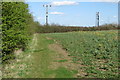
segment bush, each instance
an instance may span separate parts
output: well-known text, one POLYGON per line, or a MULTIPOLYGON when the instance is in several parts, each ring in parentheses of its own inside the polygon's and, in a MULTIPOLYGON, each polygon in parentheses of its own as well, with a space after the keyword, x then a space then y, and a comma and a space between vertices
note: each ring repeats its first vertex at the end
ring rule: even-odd
POLYGON ((35 30, 31 28, 33 23, 34 23, 33 19, 30 13, 29 12, 28 8, 28 4, 26 4, 23 2, 2 2, 2 25, 1 23, 2 29, 2 56, 3 61, 10 58, 7 57, 6 59, 7 54, 8 55, 9 55, 15 51, 13 50, 20 49, 24 50, 26 47, 28 43, 29 38, 30 40, 29 36, 35 32, 32 30, 35 30))

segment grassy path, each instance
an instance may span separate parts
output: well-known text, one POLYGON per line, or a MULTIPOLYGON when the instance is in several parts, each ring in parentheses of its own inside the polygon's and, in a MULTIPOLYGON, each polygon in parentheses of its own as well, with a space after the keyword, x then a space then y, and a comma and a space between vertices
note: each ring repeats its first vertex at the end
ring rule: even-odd
POLYGON ((75 69, 69 68, 67 68, 71 66, 69 65, 64 65, 67 64, 71 63, 73 65, 71 62, 69 62, 67 61, 71 59, 68 56, 67 58, 67 53, 63 50, 62 49, 59 45, 57 45, 53 39, 49 39, 44 36, 45 35, 39 34, 35 34, 33 37, 33 39, 29 47, 29 49, 24 52, 20 54, 17 60, 11 64, 6 66, 6 68, 5 70, 9 73, 5 73, 4 72, 3 77, 7 77, 12 78, 10 77, 19 78, 69 78, 76 77, 74 76, 78 73, 77 72, 75 69))
POLYGON ((61 33, 41 34, 34 34, 33 38, 29 46, 28 50, 19 54, 15 60, 13 60, 13 63, 8 65, 4 66, 3 75, 3 77, 8 78, 74 78, 78 77, 91 78, 116 78, 118 73, 118 60, 117 56, 118 56, 117 52, 118 50, 117 31, 101 31, 97 32, 77 32, 61 33))
POLYGON ((27 76, 30 77, 35 77, 33 78, 42 77, 40 78, 45 77, 49 77, 49 73, 47 73, 49 69, 48 70, 48 66, 49 66, 52 59, 51 56, 53 56, 53 52, 49 50, 47 46, 51 43, 53 43, 53 41, 47 41, 44 37, 37 34, 36 33, 33 39, 33 44, 30 46, 34 47, 32 49, 32 53, 29 54, 32 56, 32 60, 31 61, 32 65, 28 67, 32 67, 31 68, 27 76))

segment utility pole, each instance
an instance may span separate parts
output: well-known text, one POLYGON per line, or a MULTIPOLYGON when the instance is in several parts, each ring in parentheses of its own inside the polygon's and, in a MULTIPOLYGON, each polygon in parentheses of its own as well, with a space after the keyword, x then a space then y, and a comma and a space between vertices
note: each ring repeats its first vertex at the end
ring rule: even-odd
POLYGON ((96 12, 96 26, 99 27, 99 12, 96 12))
POLYGON ((48 8, 52 6, 50 5, 43 5, 43 7, 46 7, 46 25, 48 25, 48 8))

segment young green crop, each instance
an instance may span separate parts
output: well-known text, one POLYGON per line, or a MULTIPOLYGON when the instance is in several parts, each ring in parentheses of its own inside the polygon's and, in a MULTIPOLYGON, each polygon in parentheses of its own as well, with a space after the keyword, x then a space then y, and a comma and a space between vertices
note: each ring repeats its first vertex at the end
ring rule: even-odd
POLYGON ((113 30, 111 31, 84 31, 76 32, 62 33, 46 34, 46 36, 52 37, 52 38, 57 40, 63 47, 65 50, 69 52, 69 55, 67 56, 73 56, 73 62, 78 63, 80 61, 82 65, 87 66, 85 67, 84 68, 86 73, 87 71, 87 75, 86 77, 109 78, 114 78, 118 76, 118 32, 117 30, 113 30))

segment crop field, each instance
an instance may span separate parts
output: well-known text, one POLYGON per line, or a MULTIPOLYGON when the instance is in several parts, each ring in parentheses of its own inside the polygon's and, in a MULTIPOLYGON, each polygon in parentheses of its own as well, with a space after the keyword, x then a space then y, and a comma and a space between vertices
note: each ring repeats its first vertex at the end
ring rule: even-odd
POLYGON ((83 31, 77 32, 57 33, 38 34, 34 34, 33 38, 27 50, 18 55, 14 61, 12 61, 13 63, 4 66, 3 75, 4 78, 115 78, 117 77, 119 72, 118 71, 118 31, 116 30, 112 30, 110 31, 83 31))
POLYGON ((62 33, 58 33, 42 34, 48 37, 50 37, 55 40, 61 45, 62 45, 63 49, 67 51, 69 53, 68 56, 72 57, 72 59, 73 63, 77 64, 81 64, 82 66, 82 67, 80 66, 79 68, 83 69, 86 74, 85 76, 87 77, 91 77, 91 78, 95 77, 102 78, 114 78, 118 76, 118 31, 116 30, 113 30, 109 31, 92 31, 94 32, 86 31, 74 32, 62 33))
POLYGON ((120 25, 116 23, 118 23, 118 11, 117 13, 118 8, 118 4, 114 3, 106 3, 106 1, 100 2, 86 2, 88 3, 83 2, 66 0, 60 1, 56 1, 52 0, 47 2, 24 2, 26 1, 21 2, 9 1, 8 3, 4 0, 1 1, 0 8, 2 10, 1 17, 2 24, 0 24, 1 28, 0 27, 1 33, 1 45, 0 49, 1 53, 0 57, 1 61, 1 67, 0 78, 4 79, 19 78, 41 78, 39 79, 46 78, 62 78, 64 80, 68 78, 81 79, 87 78, 88 79, 98 78, 102 79, 105 78, 113 80, 119 80, 119 75, 120 61, 118 56, 119 50, 118 48, 119 46, 118 36, 120 36, 118 33, 120 25))

